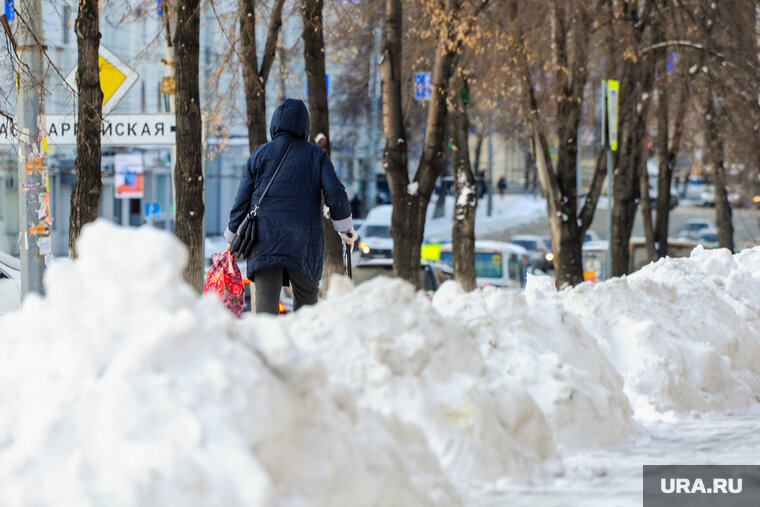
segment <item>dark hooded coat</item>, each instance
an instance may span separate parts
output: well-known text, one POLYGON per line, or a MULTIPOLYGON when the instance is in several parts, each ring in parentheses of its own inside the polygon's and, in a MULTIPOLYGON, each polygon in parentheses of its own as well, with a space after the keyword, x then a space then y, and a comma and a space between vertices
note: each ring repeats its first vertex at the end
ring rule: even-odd
POLYGON ((321 202, 322 192, 333 220, 342 220, 350 216, 350 207, 344 187, 337 176, 333 165, 323 149, 308 142, 310 128, 308 111, 302 100, 286 99, 273 113, 270 128, 271 141, 257 148, 247 162, 230 216, 228 229, 234 233, 247 213, 255 206, 288 148, 292 145, 257 212, 257 241, 247 261, 248 277, 253 280, 255 272, 277 266, 298 270, 316 281, 322 277, 324 242, 321 220, 321 202))

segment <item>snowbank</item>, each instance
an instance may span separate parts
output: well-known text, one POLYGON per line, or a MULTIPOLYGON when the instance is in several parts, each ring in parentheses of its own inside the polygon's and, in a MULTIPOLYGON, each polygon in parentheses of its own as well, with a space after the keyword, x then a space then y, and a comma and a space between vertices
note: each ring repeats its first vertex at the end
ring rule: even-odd
POLYGON ((660 260, 631 275, 599 284, 583 284, 574 290, 566 290, 548 298, 561 301, 565 308, 584 320, 625 380, 626 392, 634 404, 639 417, 659 417, 657 413, 671 411, 695 411, 704 412, 744 408, 757 400, 760 386, 760 246, 733 256, 725 249, 705 250, 699 245, 688 258, 660 260))
MULTIPOLYGON (((563 308, 561 302, 546 298, 537 290, 522 294, 501 291, 491 288, 464 294, 458 284, 446 283, 434 296, 434 307, 441 313, 460 320, 468 330, 468 334, 476 340, 490 370, 489 378, 496 381, 505 375, 517 376, 547 417, 557 442, 566 445, 604 445, 613 443, 629 435, 632 429, 631 409, 623 390, 623 380, 597 345, 593 335, 585 328, 580 318, 563 308)), ((543 281, 551 284, 551 278, 543 277, 543 281)))
MULTIPOLYGON (((445 318, 436 312, 427 298, 399 280, 379 278, 353 289, 346 280, 337 278, 332 281, 327 301, 318 307, 302 309, 282 324, 302 352, 321 358, 327 365, 331 383, 337 388, 347 388, 357 395, 360 406, 397 418, 419 429, 438 458, 443 470, 455 482, 495 481, 506 476, 545 476, 561 472, 551 432, 542 412, 519 381, 508 375, 488 379, 483 358, 469 332, 454 319, 445 318)), ((252 320, 255 329, 260 333, 275 323, 252 320)))
POLYGON ((330 391, 324 365, 290 346, 284 336, 250 335, 251 329, 234 320, 213 297, 198 298, 180 279, 186 252, 172 236, 149 228, 121 229, 101 220, 83 230, 77 262, 58 262, 46 273, 46 298, 28 297, 21 310, 0 319, 0 505, 11 507, 31 505, 187 506, 328 505, 372 505, 459 504, 457 497, 417 429, 358 407, 349 392, 330 391), (249 345, 254 342, 276 343, 281 353, 277 361, 249 345))

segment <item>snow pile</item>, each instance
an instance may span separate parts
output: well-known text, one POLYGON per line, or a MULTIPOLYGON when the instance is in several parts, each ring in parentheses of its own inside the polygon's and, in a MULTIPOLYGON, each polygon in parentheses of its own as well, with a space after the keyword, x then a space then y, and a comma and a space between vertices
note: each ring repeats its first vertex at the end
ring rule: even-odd
MULTIPOLYGON (((561 472, 551 430, 539 408, 518 379, 509 375, 489 377, 476 343, 469 337, 467 328, 438 314, 426 297, 404 282, 383 278, 374 279, 353 289, 347 280, 334 278, 326 301, 317 307, 305 308, 285 320, 267 321, 255 319, 250 322, 257 334, 272 335, 274 325, 283 333, 288 333, 303 353, 321 358, 326 364, 331 383, 338 389, 348 389, 357 395, 359 405, 391 417, 396 417, 420 430, 450 479, 459 482, 494 481, 507 476, 545 476, 561 472)), ((277 356, 274 351, 268 350, 268 356, 277 356)))
MULTIPOLYGON (((490 370, 489 379, 496 381, 505 375, 517 376, 546 416, 558 443, 569 445, 607 445, 629 436, 632 429, 631 409, 623 390, 623 381, 578 316, 566 310, 558 300, 544 297, 540 291, 534 289, 525 295, 488 288, 465 295, 457 283, 448 282, 434 295, 434 305, 439 312, 461 321, 478 344, 490 370)), ((533 282, 543 281, 551 284, 551 279, 544 277, 533 282)))
POLYGON ((149 228, 122 230, 101 220, 83 230, 78 261, 56 263, 46 274, 46 298, 28 297, 20 311, 0 318, 0 487, 0 505, 224 506, 290 505, 456 505, 459 501, 417 429, 358 407, 349 392, 330 390, 324 365, 298 352, 283 336, 249 335, 250 328, 233 319, 214 297, 199 298, 180 279, 186 251, 172 236, 149 228), (273 359, 250 345, 254 342, 276 344, 280 354, 273 359))
POLYGON ((688 258, 660 260, 629 276, 597 284, 587 284, 547 297, 561 303, 584 320, 625 380, 626 391, 635 406, 637 416, 648 417, 667 411, 697 411, 702 412, 744 408, 757 400, 760 386, 760 246, 733 256, 726 249, 705 250, 699 245, 688 258))

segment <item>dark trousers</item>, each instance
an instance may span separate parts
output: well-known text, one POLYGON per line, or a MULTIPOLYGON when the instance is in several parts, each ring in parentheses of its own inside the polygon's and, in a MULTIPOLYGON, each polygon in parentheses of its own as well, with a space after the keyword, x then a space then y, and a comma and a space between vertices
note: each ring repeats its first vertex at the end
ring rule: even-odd
POLYGON ((255 300, 255 310, 257 314, 262 313, 279 314, 279 300, 285 271, 291 283, 293 295, 293 309, 297 310, 304 305, 312 305, 317 303, 318 299, 319 282, 311 279, 300 271, 292 269, 288 269, 281 266, 277 266, 263 270, 254 273, 255 300))

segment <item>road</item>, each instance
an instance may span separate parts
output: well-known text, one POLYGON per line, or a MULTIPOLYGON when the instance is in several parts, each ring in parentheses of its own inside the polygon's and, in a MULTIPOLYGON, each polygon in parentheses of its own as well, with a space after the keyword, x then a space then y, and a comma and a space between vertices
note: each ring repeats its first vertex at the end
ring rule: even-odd
MULTIPOLYGON (((734 236, 736 245, 740 247, 752 246, 760 244, 760 210, 752 209, 733 209, 734 236)), ((672 238, 688 219, 706 219, 715 223, 715 209, 689 205, 679 205, 670 212, 669 234, 672 238)), ((549 235, 548 219, 544 218, 530 223, 519 225, 501 232, 484 236, 485 239, 508 240, 513 234, 534 234, 549 235)), ((607 215, 606 202, 601 202, 602 208, 597 209, 591 228, 603 239, 607 239, 607 215)), ((636 217, 632 236, 643 236, 643 229, 639 211, 636 217)))

